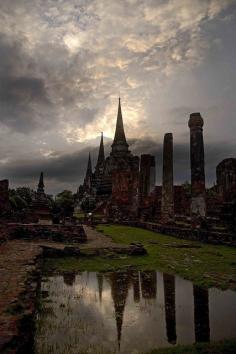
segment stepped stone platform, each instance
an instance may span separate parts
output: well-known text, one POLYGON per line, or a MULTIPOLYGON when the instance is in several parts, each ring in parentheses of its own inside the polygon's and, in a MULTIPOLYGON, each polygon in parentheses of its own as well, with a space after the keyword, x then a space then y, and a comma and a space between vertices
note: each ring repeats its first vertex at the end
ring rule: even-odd
POLYGON ((0 243, 10 239, 16 239, 39 240, 45 240, 57 242, 72 243, 83 243, 87 241, 86 234, 82 225, 65 225, 57 224, 53 225, 31 224, 9 223, 5 225, 0 225, 0 243))

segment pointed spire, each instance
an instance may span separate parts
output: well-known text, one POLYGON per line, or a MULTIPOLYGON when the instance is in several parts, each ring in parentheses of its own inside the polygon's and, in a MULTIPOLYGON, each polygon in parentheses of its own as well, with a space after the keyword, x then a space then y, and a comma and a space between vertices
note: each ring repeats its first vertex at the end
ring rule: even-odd
POLYGON ((38 193, 44 193, 44 179, 43 172, 41 172, 38 185, 37 192, 38 193))
POLYGON ((93 177, 92 169, 91 156, 89 151, 89 154, 87 168, 86 173, 84 181, 84 186, 89 189, 91 188, 92 182, 92 175, 93 177))
POLYGON ((86 179, 90 177, 92 174, 92 169, 91 156, 89 151, 88 165, 87 163, 86 177, 85 177, 86 179))
POLYGON ((112 146, 112 153, 120 152, 125 153, 123 152, 128 152, 128 145, 126 139, 124 130, 122 113, 121 106, 121 101, 119 96, 118 110, 115 135, 112 146))
POLYGON ((102 164, 104 163, 105 159, 104 147, 103 138, 103 132, 101 132, 101 138, 99 150, 97 162, 97 167, 98 167, 102 164))

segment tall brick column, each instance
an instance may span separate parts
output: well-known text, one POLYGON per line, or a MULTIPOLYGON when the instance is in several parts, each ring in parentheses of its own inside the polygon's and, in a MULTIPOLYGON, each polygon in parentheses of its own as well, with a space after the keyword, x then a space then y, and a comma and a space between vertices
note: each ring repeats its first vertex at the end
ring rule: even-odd
POLYGON ((200 226, 202 218, 204 218, 206 214, 205 188, 205 172, 204 153, 203 130, 203 126, 204 122, 202 117, 201 117, 200 113, 192 113, 189 120, 188 124, 190 129, 190 145, 191 167, 191 210, 192 224, 195 226, 200 226))
POLYGON ((152 155, 148 154, 144 154, 142 155, 141 156, 140 164, 139 185, 139 193, 140 197, 146 197, 150 195, 150 194, 153 190, 155 186, 155 181, 156 177, 155 176, 155 157, 152 155))
POLYGON ((163 152, 163 164, 162 187, 162 203, 161 210, 162 218, 162 222, 167 223, 173 221, 174 217, 174 210, 173 177, 173 138, 172 133, 166 133, 164 137, 163 152))

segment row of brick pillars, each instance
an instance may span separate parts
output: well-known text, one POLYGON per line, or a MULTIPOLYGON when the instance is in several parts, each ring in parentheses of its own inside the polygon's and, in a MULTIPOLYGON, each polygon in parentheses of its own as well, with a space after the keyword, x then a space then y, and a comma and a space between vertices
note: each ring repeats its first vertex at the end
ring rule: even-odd
MULTIPOLYGON (((203 130, 203 126, 204 122, 200 114, 201 113, 192 113, 188 123, 190 130, 190 149, 191 171, 191 218, 193 226, 199 226, 206 213, 205 188, 205 172, 204 153, 203 130)), ((163 164, 162 187, 162 206, 161 210, 163 223, 173 222, 174 216, 174 195, 173 172, 173 138, 172 133, 166 133, 164 137, 163 152, 163 164)))

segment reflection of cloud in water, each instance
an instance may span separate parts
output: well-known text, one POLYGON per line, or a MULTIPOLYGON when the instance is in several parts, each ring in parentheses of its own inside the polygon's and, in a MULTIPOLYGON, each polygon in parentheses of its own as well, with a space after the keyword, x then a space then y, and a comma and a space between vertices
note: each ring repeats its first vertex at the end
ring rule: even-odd
POLYGON ((48 291, 50 303, 45 302, 45 306, 50 308, 45 318, 43 312, 40 316, 42 324, 41 329, 37 331, 36 340, 37 353, 41 354, 45 348, 48 350, 53 348, 52 353, 60 354, 68 350, 70 354, 74 354, 81 350, 99 348, 99 350, 115 352, 118 348, 118 342, 121 342, 121 353, 130 353, 136 350, 143 352, 159 347, 171 346, 175 341, 179 344, 190 344, 201 338, 208 339, 210 326, 210 340, 218 340, 235 337, 236 320, 234 315, 236 308, 236 292, 213 289, 207 290, 195 286, 190 282, 177 277, 169 276, 158 272, 147 272, 143 273, 131 271, 127 273, 123 272, 100 274, 84 272, 74 278, 72 276, 66 279, 67 284, 69 280, 70 285, 65 284, 65 277, 57 276, 48 278, 48 282, 42 283, 42 291, 48 291))

